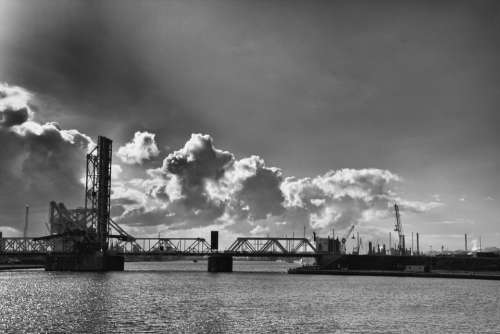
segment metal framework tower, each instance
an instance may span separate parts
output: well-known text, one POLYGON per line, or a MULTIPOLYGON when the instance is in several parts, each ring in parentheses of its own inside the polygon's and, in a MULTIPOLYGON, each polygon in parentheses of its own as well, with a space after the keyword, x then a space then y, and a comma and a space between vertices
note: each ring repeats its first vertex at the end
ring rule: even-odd
POLYGON ((394 231, 398 232, 398 238, 399 236, 398 245, 398 255, 405 255, 406 252, 405 247, 405 243, 401 219, 399 211, 399 208, 397 204, 394 204, 395 213, 396 219, 395 227, 394 231))
POLYGON ((98 251, 106 252, 108 248, 108 240, 110 225, 110 205, 111 183, 112 142, 110 139, 100 136, 98 136, 98 146, 87 155, 86 178, 85 205, 85 211, 89 213, 90 228, 94 230, 97 235, 96 245, 98 251))

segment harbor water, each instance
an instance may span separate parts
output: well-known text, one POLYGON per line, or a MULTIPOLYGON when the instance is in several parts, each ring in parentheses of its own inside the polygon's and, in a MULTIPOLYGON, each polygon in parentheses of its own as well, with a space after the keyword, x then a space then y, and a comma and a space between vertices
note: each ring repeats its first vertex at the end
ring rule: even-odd
POLYGON ((0 271, 0 333, 230 333, 500 333, 500 281, 450 279, 306 275, 287 275, 285 270, 297 264, 282 262, 248 261, 234 261, 234 273, 206 273, 207 261, 176 261, 172 262, 140 262, 126 263, 125 272, 91 273, 49 272, 38 270, 0 271))

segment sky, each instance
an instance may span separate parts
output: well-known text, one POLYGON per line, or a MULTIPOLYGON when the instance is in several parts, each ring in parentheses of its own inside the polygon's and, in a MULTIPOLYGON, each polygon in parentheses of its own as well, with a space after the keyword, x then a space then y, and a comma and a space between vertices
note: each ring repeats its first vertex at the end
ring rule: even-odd
POLYGON ((209 230, 220 230, 223 245, 242 235, 302 235, 305 225, 308 236, 312 233, 342 235, 353 223, 363 240, 386 243, 394 224, 394 202, 400 205, 405 235, 420 232, 423 249, 463 249, 465 232, 476 247, 480 236, 483 246, 500 246, 499 210, 500 192, 499 116, 500 94, 500 4, 495 1, 200 1, 30 1, 0 0, 0 217, 0 229, 4 235, 22 235, 25 204, 30 205, 30 235, 45 234, 49 200, 63 202, 70 208, 84 205, 84 156, 100 134, 113 139, 113 218, 133 235, 209 236, 209 230))

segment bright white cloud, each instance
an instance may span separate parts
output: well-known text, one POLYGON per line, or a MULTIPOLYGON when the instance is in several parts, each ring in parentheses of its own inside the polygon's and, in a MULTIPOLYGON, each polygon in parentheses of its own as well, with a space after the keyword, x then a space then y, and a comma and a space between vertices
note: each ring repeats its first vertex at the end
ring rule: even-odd
POLYGON ((153 158, 158 156, 160 152, 157 146, 155 139, 155 134, 149 132, 143 131, 145 132, 136 131, 132 140, 119 148, 116 155, 120 158, 123 163, 130 164, 142 164, 145 160, 149 160, 153 158))

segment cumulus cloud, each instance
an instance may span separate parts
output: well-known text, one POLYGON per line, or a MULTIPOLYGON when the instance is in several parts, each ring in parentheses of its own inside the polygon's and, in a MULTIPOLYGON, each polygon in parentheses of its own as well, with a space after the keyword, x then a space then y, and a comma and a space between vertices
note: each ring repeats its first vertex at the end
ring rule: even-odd
POLYGON ((83 186, 80 179, 84 174, 85 162, 85 153, 95 145, 88 136, 76 130, 69 130, 63 129, 56 122, 40 123, 34 120, 34 115, 30 107, 30 100, 33 95, 23 88, 0 84, 0 142, 2 146, 0 153, 0 189, 4 190, 0 194, 0 209, 2 222, 11 227, 19 227, 22 223, 14 211, 28 202, 32 207, 47 207, 50 200, 63 200, 69 204, 82 203, 83 186))
POLYGON ((210 136, 198 134, 193 134, 182 148, 169 154, 164 160, 160 168, 148 171, 151 178, 126 183, 125 187, 135 189, 143 194, 143 201, 149 204, 129 208, 118 218, 125 223, 134 225, 139 224, 158 224, 167 222, 171 224, 172 228, 190 225, 203 226, 210 224, 224 213, 225 207, 224 202, 211 199, 206 189, 207 182, 216 182, 223 176, 225 171, 235 158, 228 152, 216 149, 210 136))
POLYGON ((32 95, 26 90, 20 87, 7 85, 6 83, 0 83, 0 127, 7 128, 24 123, 28 120, 32 119, 33 114, 29 107, 28 102, 32 95))
POLYGON ((117 156, 121 159, 122 162, 128 164, 142 164, 145 160, 149 160, 153 158, 158 156, 160 153, 155 140, 155 134, 149 132, 143 131, 145 132, 136 131, 132 140, 119 148, 117 152, 117 156))
POLYGON ((431 210, 442 203, 411 201, 400 197, 394 189, 402 181, 399 176, 387 170, 375 169, 347 169, 333 170, 313 178, 285 177, 279 168, 267 166, 262 158, 253 156, 237 159, 232 153, 216 148, 210 135, 193 134, 182 148, 170 154, 164 159, 161 167, 147 171, 147 178, 121 182, 124 189, 134 189, 135 203, 122 206, 123 210, 116 218, 122 223, 130 225, 165 225, 172 229, 185 229, 218 224, 236 233, 281 234, 302 230, 304 226, 317 231, 327 231, 333 228, 342 229, 354 224, 371 222, 392 217, 394 202, 398 202, 402 211, 417 213, 431 210))

